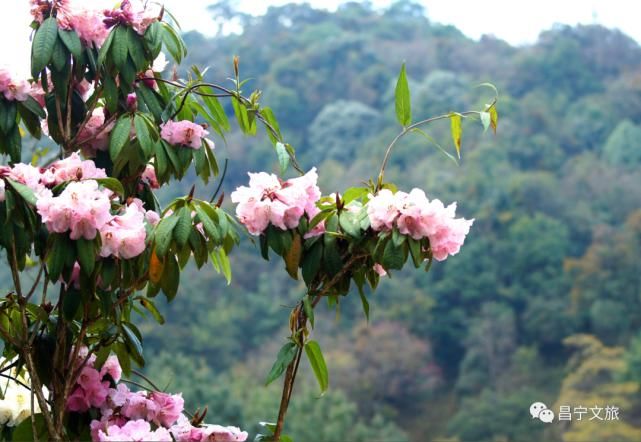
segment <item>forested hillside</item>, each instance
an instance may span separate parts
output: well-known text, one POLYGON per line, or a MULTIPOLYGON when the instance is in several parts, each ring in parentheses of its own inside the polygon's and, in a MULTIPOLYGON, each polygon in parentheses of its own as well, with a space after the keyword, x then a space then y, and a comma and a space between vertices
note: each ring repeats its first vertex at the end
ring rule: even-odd
MULTIPOLYGON (((275 110, 286 138, 296 147, 303 168, 319 167, 324 194, 373 176, 395 131, 393 93, 395 79, 402 61, 407 63, 414 115, 423 116, 480 106, 487 92, 474 86, 490 80, 501 91, 499 133, 483 136, 479 122, 465 126, 461 165, 457 166, 420 138, 404 140, 388 169, 389 180, 426 190, 429 197, 458 202, 460 215, 477 219, 461 253, 444 263, 435 263, 429 274, 409 270, 384 281, 378 293, 372 297, 370 323, 363 317, 358 296, 346 297, 337 316, 328 308, 316 334, 326 351, 331 389, 322 399, 306 365, 288 417, 287 432, 298 441, 421 440, 449 437, 453 441, 641 441, 641 140, 641 47, 625 35, 599 26, 560 27, 544 32, 534 46, 514 47, 490 36, 474 42, 455 28, 430 22, 428 12, 410 2, 401 2, 381 12, 359 3, 347 3, 334 14, 298 4, 269 9, 265 16, 250 17, 217 7, 211 13, 243 24, 244 33, 208 39, 195 32, 184 35, 190 50, 188 63, 210 67, 206 77, 220 81, 232 72, 231 55, 239 54, 242 76, 254 79, 246 86, 263 90, 261 101, 275 110), (619 406, 621 421, 543 424, 529 415, 528 406, 538 400, 551 406, 619 406)), ((212 270, 185 272, 177 300, 161 309, 169 321, 161 328, 142 320, 150 364, 145 371, 162 386, 184 391, 190 402, 209 406, 208 420, 228 422, 256 431, 258 421, 275 421, 279 385, 262 386, 277 349, 272 343, 285 336, 289 309, 304 289, 275 268, 283 262, 264 263, 248 236, 234 256, 232 286, 212 270)), ((223 188, 226 195, 246 180, 246 171, 277 170, 273 148, 262 133, 249 142, 233 132, 226 141, 215 139, 220 158, 229 158, 229 169, 223 188)), ((448 122, 427 128, 431 135, 452 150, 448 122)), ((211 193, 199 185, 195 192, 211 193)))

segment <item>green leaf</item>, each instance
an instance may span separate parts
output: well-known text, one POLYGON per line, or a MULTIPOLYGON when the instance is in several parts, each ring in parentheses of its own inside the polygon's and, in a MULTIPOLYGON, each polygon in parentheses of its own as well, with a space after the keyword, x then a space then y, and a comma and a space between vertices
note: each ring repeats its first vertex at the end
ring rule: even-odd
POLYGON ((131 367, 130 356, 127 347, 124 343, 120 342, 116 342, 113 346, 115 352, 124 374, 127 376, 131 376, 131 367))
POLYGON ((222 273, 226 280, 228 285, 232 282, 232 277, 231 264, 229 258, 223 247, 217 248, 218 258, 220 265, 222 273))
POLYGON ((45 68, 50 61, 52 57, 54 49, 58 36, 58 27, 56 18, 50 17, 43 21, 43 22, 37 30, 33 39, 31 58, 31 72, 33 77, 36 78, 45 68))
POLYGON ((359 293, 362 305, 363 310, 366 317, 366 319, 369 323, 369 314, 370 308, 369 303, 364 292, 362 288, 359 287, 359 293))
POLYGON ((173 214, 166 218, 163 218, 157 226, 155 232, 155 243, 156 247, 155 250, 158 257, 162 258, 167 254, 172 238, 172 232, 179 219, 177 215, 173 214))
POLYGON ((144 118, 140 114, 136 114, 134 118, 134 124, 136 132, 136 136, 138 140, 142 150, 144 153, 147 160, 152 154, 154 144, 151 138, 147 124, 144 118))
POLYGON ((116 161, 122 150, 125 145, 129 140, 131 128, 131 117, 128 115, 123 115, 117 122, 111 133, 109 148, 110 156, 112 161, 116 161))
POLYGON ((61 40, 69 51, 76 59, 80 59, 82 56, 82 45, 77 33, 73 30, 67 31, 68 30, 58 29, 58 34, 61 40))
POLYGON ((462 134, 462 125, 461 118, 460 114, 453 113, 450 114, 451 126, 451 131, 452 139, 454 143, 456 150, 458 158, 460 159, 461 140, 462 134))
POLYGON ((12 102, 2 101, 0 104, 0 131, 7 133, 15 126, 18 109, 16 102, 12 102))
POLYGON ((137 32, 132 28, 128 28, 127 32, 128 44, 128 50, 131 57, 138 71, 143 71, 149 66, 149 62, 147 59, 143 45, 142 40, 143 37, 139 36, 137 32))
POLYGON ((52 55, 51 59, 54 71, 64 72, 67 65, 69 61, 69 54, 64 44, 60 38, 57 38, 52 55))
POLYGON ((94 179, 98 184, 112 191, 122 197, 125 195, 124 189, 121 182, 117 179, 110 177, 105 178, 100 178, 94 179))
POLYGON ((127 58, 129 50, 129 41, 127 33, 127 28, 122 26, 123 25, 119 25, 113 30, 114 34, 111 51, 114 63, 120 70, 124 69, 127 62, 127 58))
POLYGON ((94 269, 95 265, 96 257, 94 245, 94 241, 87 240, 83 238, 79 238, 81 239, 76 240, 76 245, 78 260, 81 268, 86 275, 91 275, 94 269))
POLYGON ((99 53, 97 63, 98 65, 102 65, 105 63, 107 55, 111 47, 116 31, 117 27, 112 29, 107 38, 101 47, 99 53))
POLYGON ((275 148, 277 155, 280 168, 280 174, 283 175, 286 171, 289 164, 290 158, 288 153, 284 144, 280 142, 275 143, 275 148))
POLYGON ((305 344, 305 351, 320 387, 322 395, 328 389, 329 383, 329 376, 327 367, 319 344, 315 341, 311 340, 305 344))
POLYGON ((496 108, 496 104, 489 108, 490 118, 490 124, 493 130, 493 131, 495 135, 497 130, 498 124, 498 112, 496 108))
MULTIPOLYGON (((29 441, 36 440, 36 437, 33 433, 33 426, 31 418, 26 418, 18 425, 15 428, 11 434, 11 440, 18 441, 29 441)), ((35 424, 38 440, 49 440, 46 422, 42 414, 39 413, 34 415, 35 424)))
POLYGON ((134 325, 123 321, 122 325, 122 329, 127 347, 133 359, 137 362, 139 366, 144 366, 144 361, 142 344, 135 332, 134 325))
POLYGON ((173 230, 173 235, 178 245, 182 248, 187 244, 192 227, 192 222, 191 211, 189 207, 183 207, 178 211, 177 216, 178 220, 173 230))
POLYGON ((203 225, 205 232, 208 234, 209 238, 213 240, 218 243, 221 239, 219 230, 215 224, 212 220, 201 207, 197 205, 195 208, 197 214, 198 214, 199 218, 203 225))
POLYGON ((342 201, 344 205, 346 205, 355 200, 359 199, 368 194, 369 191, 370 190, 364 187, 353 187, 355 188, 350 188, 346 190, 342 196, 342 201))
POLYGON ((415 268, 419 268, 423 262, 420 241, 414 239, 409 237, 407 241, 408 242, 410 254, 412 258, 415 268))
POLYGON ((40 118, 45 118, 46 114, 44 110, 40 105, 33 97, 29 95, 26 100, 21 103, 22 105, 32 113, 36 115, 40 118))
POLYGON ((490 127, 491 123, 491 116, 489 112, 480 112, 480 119, 485 131, 490 127))
POLYGON ((395 92, 395 105, 397 120, 404 127, 411 125, 411 111, 410 94, 408 82, 406 74, 406 69, 405 64, 403 64, 397 81, 395 92))
POLYGON ((261 108, 261 113, 264 117, 265 121, 277 134, 272 133, 272 132, 267 126, 266 129, 267 133, 269 137, 273 144, 276 144, 282 137, 279 125, 273 112, 271 108, 267 107, 261 108))
POLYGON ((51 248, 47 255, 47 265, 49 280, 56 283, 59 278, 65 263, 66 252, 65 248, 69 246, 61 235, 55 235, 51 248))
POLYGON ((81 293, 76 290, 69 290, 66 294, 64 299, 63 306, 63 315, 67 321, 72 321, 76 315, 81 304, 82 298, 81 293))
POLYGON ((405 258, 402 247, 397 247, 392 240, 388 240, 383 253, 382 263, 381 263, 385 269, 395 269, 399 270, 402 268, 406 258, 405 258))
POLYGON ((317 242, 304 254, 302 261, 302 276, 305 283, 308 287, 310 285, 320 269, 323 250, 323 246, 321 242, 317 242))
POLYGON ((276 360, 271 369, 269 373, 265 382, 266 386, 278 378, 282 375, 286 368, 294 359, 296 355, 298 348, 294 342, 288 342, 281 348, 277 356, 276 360))
MULTIPOLYGON (((224 130, 228 131, 232 128, 230 124, 224 109, 216 97, 212 96, 202 96, 203 103, 204 103, 218 123, 224 130)), ((208 87, 199 88, 206 94, 213 95, 214 91, 208 87)))
POLYGON ((141 305, 148 311, 149 311, 156 321, 161 325, 165 323, 165 319, 158 309, 153 301, 147 298, 140 298, 141 305))
POLYGON ((35 206, 37 202, 37 198, 33 190, 26 186, 20 183, 14 181, 10 179, 5 179, 16 191, 26 202, 33 206, 35 206))
POLYGON ((175 297, 179 286, 180 274, 179 266, 174 255, 167 256, 162 277, 160 283, 161 289, 165 294, 168 301, 172 301, 175 297))
POLYGON ((360 227, 360 223, 355 213, 347 211, 342 211, 339 216, 339 223, 343 231, 352 237, 356 238, 360 237, 361 233, 360 227))

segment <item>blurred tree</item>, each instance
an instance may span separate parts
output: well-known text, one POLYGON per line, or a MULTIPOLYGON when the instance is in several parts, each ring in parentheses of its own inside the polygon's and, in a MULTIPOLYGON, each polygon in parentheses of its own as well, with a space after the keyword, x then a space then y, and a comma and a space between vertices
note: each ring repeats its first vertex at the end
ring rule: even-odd
POLYGON ((603 148, 602 157, 610 164, 623 167, 629 169, 637 168, 641 163, 641 126, 636 125, 629 120, 624 120, 619 123, 609 136, 603 148))

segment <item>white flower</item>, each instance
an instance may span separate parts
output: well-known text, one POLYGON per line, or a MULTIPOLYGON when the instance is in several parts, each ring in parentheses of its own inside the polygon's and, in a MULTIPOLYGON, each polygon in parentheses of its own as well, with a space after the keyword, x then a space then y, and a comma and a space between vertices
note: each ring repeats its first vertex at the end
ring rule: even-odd
MULTIPOLYGON (((8 378, 0 378, 0 425, 5 425, 9 427, 17 426, 31 415, 31 391, 27 388, 8 378)), ((18 374, 14 368, 4 373, 8 375, 16 378, 26 385, 30 385, 30 381, 27 374, 18 374)), ((0 357, 0 367, 5 367, 13 362, 0 357)), ((41 411, 38 403, 34 396, 34 410, 37 414, 41 411)), ((48 390, 43 386, 43 394, 48 397, 48 390)))

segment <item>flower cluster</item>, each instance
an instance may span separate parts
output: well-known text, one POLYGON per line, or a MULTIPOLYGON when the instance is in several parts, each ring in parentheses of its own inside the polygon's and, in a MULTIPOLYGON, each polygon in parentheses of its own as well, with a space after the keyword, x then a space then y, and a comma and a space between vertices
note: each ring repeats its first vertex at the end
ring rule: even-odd
POLYGON ((176 122, 171 120, 161 125, 161 136, 164 140, 173 145, 181 145, 188 146, 194 149, 198 149, 201 147, 203 138, 207 136, 208 132, 202 126, 187 120, 184 120, 176 122))
POLYGON ((104 11, 105 18, 104 23, 109 27, 121 24, 131 26, 138 34, 143 35, 148 27, 154 22, 159 20, 161 12, 161 8, 151 2, 148 4, 138 0, 123 0, 117 9, 104 11))
POLYGON ((11 72, 5 68, 0 68, 0 94, 2 94, 6 100, 13 101, 25 101, 31 92, 31 86, 29 82, 23 79, 20 80, 13 78, 11 72))
MULTIPOLYGON (((55 162, 47 168, 39 168, 26 164, 19 163, 10 168, 5 166, 0 168, 0 177, 6 177, 25 185, 33 191, 37 199, 36 206, 37 211, 49 231, 59 233, 70 232, 70 239, 75 240, 82 238, 92 241, 99 233, 101 238, 100 256, 105 257, 112 256, 123 259, 130 259, 139 255, 145 250, 146 234, 145 222, 154 226, 160 218, 156 212, 144 210, 142 201, 134 198, 122 207, 121 213, 112 213, 112 203, 117 201, 117 197, 111 191, 100 186, 96 180, 107 176, 104 169, 97 168, 92 160, 82 160, 76 152, 65 159, 55 162), (54 186, 68 182, 61 194, 55 196, 51 190, 54 186)), ((5 181, 0 179, 0 201, 5 200, 5 181)), ((147 170, 145 179, 155 178, 147 170)))
POLYGON ((50 195, 38 199, 36 206, 39 214, 50 232, 62 233, 70 231, 70 239, 75 240, 82 238, 92 241, 96 236, 97 232, 101 229, 112 219, 111 210, 111 192, 100 187, 97 181, 93 180, 70 182, 60 195, 56 196, 50 195))
MULTIPOLYGON (((14 427, 18 425, 27 418, 31 416, 31 393, 29 389, 21 385, 12 379, 6 378, 0 378, 0 390, 2 394, 0 397, 0 426, 14 427)), ((28 374, 20 375, 14 367, 4 372, 4 374, 18 380, 25 385, 30 385, 28 374)), ((0 367, 7 367, 14 362, 0 357, 0 367)), ((40 408, 36 400, 34 406, 34 411, 39 414, 40 408)), ((48 395, 47 387, 43 387, 43 395, 48 395)))
POLYGON ((67 402, 67 410, 74 412, 83 413, 93 410, 92 415, 99 417, 90 422, 92 441, 176 441, 180 442, 205 441, 245 441, 248 434, 235 427, 225 427, 217 425, 208 425, 200 427, 194 427, 184 413, 184 401, 181 394, 171 394, 155 391, 149 392, 143 391, 133 392, 123 383, 119 383, 122 373, 118 360, 115 356, 110 356, 99 370, 95 365, 96 359, 95 355, 88 356, 87 348, 80 348, 76 367, 86 361, 72 393, 67 402))
MULTIPOLYGON (((238 203, 236 213, 241 223, 245 225, 252 235, 259 235, 264 232, 270 223, 282 230, 297 228, 301 218, 305 213, 310 220, 320 211, 316 204, 320 198, 321 194, 317 184, 318 176, 315 167, 306 174, 300 177, 282 181, 275 175, 263 172, 257 173, 249 173, 250 178, 249 187, 241 186, 231 194, 231 202, 238 203)), ((305 236, 315 236, 323 233, 323 225, 319 226, 305 236)))
POLYGON ((138 199, 134 199, 125 209, 121 215, 114 216, 100 231, 102 243, 100 254, 103 257, 113 256, 124 259, 129 259, 139 255, 145 250, 146 233, 144 222, 146 218, 146 212, 143 208, 143 203, 138 199))
MULTIPOLYGON (((98 47, 102 46, 108 35, 110 27, 120 24, 132 27, 138 34, 143 35, 148 27, 160 18, 161 8, 155 4, 144 2, 140 0, 123 0, 118 8, 111 10, 100 9, 95 7, 87 6, 87 2, 82 2, 78 0, 56 0, 56 18, 60 28, 66 30, 73 30, 77 33, 83 44, 89 47, 93 46, 98 47)), ((37 23, 42 23, 51 12, 53 6, 51 1, 43 0, 31 0, 31 13, 37 23)))
POLYGON ((58 12, 57 17, 59 28, 67 30, 74 30, 78 35, 83 44, 89 47, 93 46, 98 47, 102 46, 107 37, 109 32, 104 22, 105 17, 105 13, 100 10, 88 7, 83 3, 81 6, 78 1, 63 0, 65 1, 58 1, 57 8, 58 12))
POLYGON ((367 206, 367 211, 373 231, 389 231, 396 227, 403 235, 408 235, 417 240, 427 237, 430 242, 430 247, 434 258, 440 261, 445 260, 448 256, 458 253, 474 220, 467 220, 463 218, 455 218, 456 202, 446 207, 438 198, 430 202, 422 190, 414 188, 410 193, 400 192, 393 193, 387 189, 380 190, 375 196, 371 196, 367 206))

